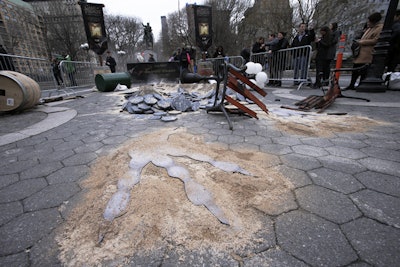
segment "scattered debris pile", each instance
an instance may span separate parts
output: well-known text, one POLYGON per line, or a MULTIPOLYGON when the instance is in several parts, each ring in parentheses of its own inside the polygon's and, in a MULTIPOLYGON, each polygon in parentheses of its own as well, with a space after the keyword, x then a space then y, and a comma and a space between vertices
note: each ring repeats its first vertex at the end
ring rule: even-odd
MULTIPOLYGON (((179 114, 182 112, 188 112, 197 111, 200 109, 205 109, 214 105, 215 101, 220 102, 222 96, 220 92, 216 101, 216 89, 206 89, 204 93, 197 91, 190 91, 180 86, 176 89, 172 91, 159 92, 155 89, 147 86, 143 86, 136 91, 125 95, 126 100, 122 107, 122 112, 125 111, 131 114, 151 114, 153 119, 160 119, 166 121, 176 120, 171 115, 179 114)), ((254 102, 240 94, 228 89, 227 94, 234 99, 236 99, 244 104, 253 104, 254 102)))

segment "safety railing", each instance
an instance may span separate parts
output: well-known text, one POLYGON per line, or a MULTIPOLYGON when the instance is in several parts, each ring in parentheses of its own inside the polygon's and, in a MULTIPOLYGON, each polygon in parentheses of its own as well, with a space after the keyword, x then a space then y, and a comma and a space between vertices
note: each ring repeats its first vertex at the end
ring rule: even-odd
MULTIPOLYGON (((6 54, 0 54, 0 70, 9 71, 15 71, 25 75, 31 78, 37 82, 41 88, 42 94, 47 96, 52 94, 52 92, 62 91, 67 92, 66 89, 73 89, 79 87, 94 86, 94 73, 93 69, 97 66, 95 63, 86 62, 68 61, 63 60, 53 69, 54 66, 51 61, 47 59, 28 57, 6 54), (55 73, 58 69, 60 74, 57 81, 55 73)), ((73 91, 69 90, 69 94, 73 91)))
POLYGON ((0 70, 11 71, 15 71, 23 74, 29 77, 38 82, 42 90, 47 90, 57 88, 57 84, 53 75, 51 62, 46 59, 27 57, 14 55, 4 54, 0 54, 0 70))
POLYGON ((215 74, 216 75, 217 75, 220 69, 221 64, 224 64, 225 61, 238 68, 242 67, 245 63, 245 61, 243 57, 239 56, 226 56, 228 57, 209 58, 206 59, 207 62, 211 62, 213 66, 213 70, 215 74))
POLYGON ((271 53, 266 52, 264 53, 255 53, 250 56, 250 61, 259 63, 263 66, 263 70, 268 73, 269 79, 272 84, 280 83, 283 81, 291 82, 295 85, 298 85, 298 89, 304 84, 310 82, 309 74, 312 50, 312 46, 304 46, 300 47, 279 50, 271 53))

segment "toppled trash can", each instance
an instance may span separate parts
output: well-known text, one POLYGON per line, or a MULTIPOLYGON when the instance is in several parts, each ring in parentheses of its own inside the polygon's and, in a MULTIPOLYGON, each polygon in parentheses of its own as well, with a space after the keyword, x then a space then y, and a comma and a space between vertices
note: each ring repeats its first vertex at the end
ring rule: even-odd
POLYGON ((114 91, 116 87, 118 84, 125 85, 129 88, 131 85, 131 77, 129 73, 127 72, 122 72, 120 73, 107 73, 97 74, 95 77, 95 83, 98 90, 103 92, 107 92, 114 91))

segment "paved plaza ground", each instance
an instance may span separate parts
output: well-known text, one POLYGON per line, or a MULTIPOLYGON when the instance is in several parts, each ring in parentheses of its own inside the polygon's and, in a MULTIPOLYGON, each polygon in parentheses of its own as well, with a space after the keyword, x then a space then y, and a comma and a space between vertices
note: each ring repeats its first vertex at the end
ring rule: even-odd
MULTIPOLYGON (((120 110, 125 98, 120 92, 98 92, 88 88, 80 94, 84 97, 44 104, 16 115, 0 114, 0 266, 358 266, 400 266, 400 91, 387 91, 383 93, 360 93, 346 90, 343 95, 370 98, 370 102, 339 97, 323 114, 290 111, 281 108, 313 94, 323 94, 320 90, 305 87, 300 89, 285 85, 281 88, 266 87, 267 96, 262 99, 270 111, 268 115, 257 109, 259 120, 231 113, 232 131, 222 113, 208 113, 202 109, 181 114, 176 121, 168 122, 150 119, 150 115, 132 115, 120 110), (134 151, 138 157, 163 153, 188 169, 190 176, 210 192, 215 205, 223 211, 229 223, 223 224, 211 209, 188 200, 188 190, 179 179, 171 179, 165 169, 149 163, 143 170, 140 182, 132 188, 126 209, 111 221, 105 221, 102 214, 129 164, 129 151, 134 151), (205 162, 209 157, 219 162, 236 163, 250 174, 223 171, 205 162), (327 115, 327 113, 343 113, 347 115, 327 115)), ((163 86, 155 83, 154 88, 163 86)))

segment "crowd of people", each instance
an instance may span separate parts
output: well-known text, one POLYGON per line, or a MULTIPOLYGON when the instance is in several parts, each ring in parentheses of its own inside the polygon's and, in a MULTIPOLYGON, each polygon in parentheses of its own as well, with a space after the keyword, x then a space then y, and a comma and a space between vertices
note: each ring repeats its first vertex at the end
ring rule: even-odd
MULTIPOLYGON (((240 53, 246 62, 251 60, 262 65, 269 73, 270 80, 268 85, 273 86, 282 86, 281 82, 282 74, 286 67, 282 62, 287 62, 286 58, 278 58, 278 51, 288 48, 300 48, 308 46, 313 46, 313 51, 311 55, 307 51, 299 49, 300 52, 292 54, 291 62, 293 70, 293 85, 297 85, 305 81, 311 88, 319 88, 329 83, 330 73, 334 63, 341 34, 337 22, 333 22, 329 25, 325 25, 319 28, 317 33, 312 26, 305 23, 300 23, 298 27, 295 35, 290 42, 283 31, 269 34, 267 40, 263 37, 259 37, 251 47, 244 48, 240 53), (314 59, 315 65, 315 74, 314 83, 308 75, 310 56, 314 59), (263 55, 259 57, 253 57, 258 54, 263 55)), ((348 90, 355 89, 356 81, 360 78, 361 80, 365 79, 368 67, 372 62, 374 47, 378 41, 383 25, 381 22, 382 16, 377 12, 370 15, 360 36, 356 36, 354 41, 359 47, 359 55, 353 55, 353 68, 351 81, 348 87, 342 90, 348 90)), ((397 10, 392 29, 392 36, 390 42, 390 47, 385 64, 387 71, 393 72, 400 61, 400 10, 397 10)), ((186 69, 191 72, 195 71, 195 51, 192 50, 182 49, 173 54, 169 61, 179 61, 181 64, 181 68, 186 69)), ((223 46, 217 45, 212 56, 213 59, 222 58, 226 57, 223 46)), ((208 58, 208 52, 202 52, 202 59, 208 58)))

